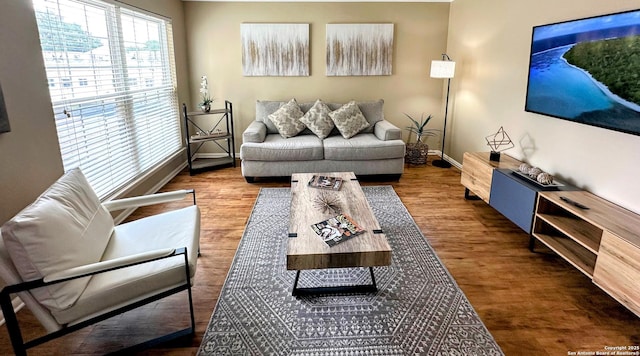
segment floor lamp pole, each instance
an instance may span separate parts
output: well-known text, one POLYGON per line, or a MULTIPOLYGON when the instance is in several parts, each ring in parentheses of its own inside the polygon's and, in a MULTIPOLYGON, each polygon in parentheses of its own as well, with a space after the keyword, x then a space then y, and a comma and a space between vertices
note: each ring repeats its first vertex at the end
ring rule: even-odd
POLYGON ((446 133, 446 129, 448 110, 449 95, 450 87, 450 78, 448 78, 447 83, 447 90, 445 110, 444 121, 442 140, 441 159, 433 161, 431 165, 442 168, 450 168, 452 165, 448 161, 444 160, 445 142, 446 133))

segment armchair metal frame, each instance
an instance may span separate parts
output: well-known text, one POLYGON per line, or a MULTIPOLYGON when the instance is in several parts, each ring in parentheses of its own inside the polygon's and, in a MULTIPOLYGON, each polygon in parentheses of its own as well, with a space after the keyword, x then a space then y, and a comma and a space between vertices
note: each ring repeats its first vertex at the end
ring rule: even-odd
MULTIPOLYGON (((190 326, 186 328, 119 350, 114 354, 124 354, 143 350, 159 344, 187 336, 195 336, 195 323, 190 272, 186 247, 152 251, 146 254, 148 258, 123 258, 121 263, 109 263, 103 268, 96 268, 86 273, 82 272, 75 274, 71 271, 63 271, 58 278, 52 275, 39 279, 6 286, 0 292, 0 304, 14 351, 17 356, 27 355, 27 350, 71 333, 88 326, 183 291, 187 290, 190 315, 190 326), (143 299, 72 325, 68 325, 59 330, 51 332, 43 336, 24 342, 19 323, 12 302, 11 295, 33 289, 61 283, 76 279, 112 271, 168 258, 182 255, 184 258, 185 282, 178 286, 143 299)), ((117 204, 103 204, 110 210, 116 210, 123 207, 142 206, 165 201, 176 200, 176 192, 154 194, 154 198, 137 197, 119 200, 117 204), (110 209, 114 207, 118 209, 110 209)), ((193 203, 196 203, 195 192, 191 190, 186 191, 182 190, 182 194, 189 193, 193 194, 193 203)))

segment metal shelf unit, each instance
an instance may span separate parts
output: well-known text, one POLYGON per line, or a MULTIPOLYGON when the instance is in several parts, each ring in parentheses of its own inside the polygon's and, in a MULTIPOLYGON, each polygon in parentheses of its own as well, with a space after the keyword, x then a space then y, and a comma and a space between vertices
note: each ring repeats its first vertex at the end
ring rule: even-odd
POLYGON ((220 109, 213 109, 208 112, 188 112, 186 106, 183 102, 183 113, 185 125, 185 139, 189 169, 190 175, 206 170, 227 166, 236 166, 233 114, 232 102, 225 100, 225 107, 220 109), (208 153, 199 153, 200 149, 209 142, 217 146, 222 152, 220 157, 210 157, 208 153), (208 130, 201 127, 211 127, 208 130), (207 122, 211 125, 205 125, 207 122))

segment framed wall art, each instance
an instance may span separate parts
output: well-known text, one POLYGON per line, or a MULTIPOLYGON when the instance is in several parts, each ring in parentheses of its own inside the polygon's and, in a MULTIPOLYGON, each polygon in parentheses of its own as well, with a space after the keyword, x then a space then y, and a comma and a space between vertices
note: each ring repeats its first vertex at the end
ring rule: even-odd
POLYGON ((394 24, 327 24, 326 29, 326 76, 369 76, 392 75, 393 40, 394 36, 394 24))
POLYGON ((309 76, 309 24, 241 24, 242 62, 243 76, 309 76))

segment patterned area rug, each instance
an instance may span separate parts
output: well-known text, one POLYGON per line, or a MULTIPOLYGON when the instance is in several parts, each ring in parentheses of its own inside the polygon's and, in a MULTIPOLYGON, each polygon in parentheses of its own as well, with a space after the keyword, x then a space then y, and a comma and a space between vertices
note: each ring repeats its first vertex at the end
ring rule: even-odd
MULTIPOLYGON (((286 270, 286 254, 290 193, 289 188, 263 188, 257 199, 199 351, 199 355, 481 355, 503 355, 501 350, 453 279, 434 252, 391 186, 363 187, 365 194, 392 247, 392 266, 374 268, 378 289, 378 293, 292 297, 291 292, 296 272, 286 270)), ((370 283, 368 268, 302 271, 298 287, 328 286, 370 283)))

